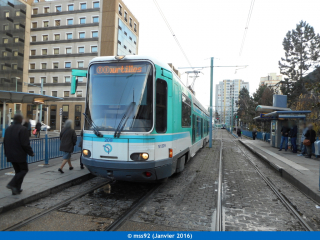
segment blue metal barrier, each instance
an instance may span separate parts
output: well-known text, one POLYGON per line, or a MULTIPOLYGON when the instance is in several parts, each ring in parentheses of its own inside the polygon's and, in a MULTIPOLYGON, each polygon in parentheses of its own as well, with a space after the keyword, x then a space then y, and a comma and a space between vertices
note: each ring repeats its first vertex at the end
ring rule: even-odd
MULTIPOLYGON (((30 157, 30 156, 27 157, 27 161, 28 163, 32 163, 41 161, 45 161, 45 164, 48 164, 48 159, 50 159, 60 157, 64 154, 59 150, 60 146, 60 138, 58 137, 54 137, 52 138, 44 138, 34 139, 30 140, 30 144, 32 148, 35 155, 34 157, 30 157), (47 140, 47 145, 46 143, 47 140)), ((7 162, 4 153, 4 147, 2 142, 0 142, 0 170, 12 167, 12 164, 7 162)), ((73 153, 77 153, 81 151, 81 148, 77 146, 81 140, 81 136, 77 136, 77 142, 75 147, 73 153)))

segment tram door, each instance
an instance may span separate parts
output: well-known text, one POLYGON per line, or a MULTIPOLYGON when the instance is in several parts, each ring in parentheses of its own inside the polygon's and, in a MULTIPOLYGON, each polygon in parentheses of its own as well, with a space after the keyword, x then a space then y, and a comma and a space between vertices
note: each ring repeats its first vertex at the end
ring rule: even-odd
POLYGON ((203 137, 203 130, 204 132, 203 123, 203 119, 201 117, 201 140, 203 137))
POLYGON ((196 117, 193 113, 192 118, 192 144, 196 143, 195 142, 196 134, 196 128, 195 130, 196 126, 196 117))

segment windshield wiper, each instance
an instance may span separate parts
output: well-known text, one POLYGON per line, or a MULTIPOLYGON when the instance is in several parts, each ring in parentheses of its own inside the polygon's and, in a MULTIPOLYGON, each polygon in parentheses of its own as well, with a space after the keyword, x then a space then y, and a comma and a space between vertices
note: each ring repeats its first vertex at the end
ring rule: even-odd
POLYGON ((136 104, 135 102, 131 102, 129 106, 123 116, 120 122, 117 127, 116 132, 115 130, 114 136, 115 138, 119 138, 121 133, 122 132, 124 127, 125 127, 126 123, 134 108, 134 107, 136 104))
POLYGON ((103 135, 97 128, 96 124, 88 117, 86 113, 84 113, 82 114, 86 117, 85 118, 90 125, 92 126, 94 133, 97 137, 103 137, 103 135))

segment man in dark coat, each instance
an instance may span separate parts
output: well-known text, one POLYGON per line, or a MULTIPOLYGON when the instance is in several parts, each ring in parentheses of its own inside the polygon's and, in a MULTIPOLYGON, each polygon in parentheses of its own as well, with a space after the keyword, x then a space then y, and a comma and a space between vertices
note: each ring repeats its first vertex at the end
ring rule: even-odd
POLYGON ((72 122, 71 120, 67 120, 64 125, 64 127, 60 134, 60 141, 61 139, 60 147, 60 151, 64 152, 63 153, 63 161, 61 167, 57 170, 61 173, 64 173, 63 170, 64 165, 68 162, 69 168, 69 170, 73 170, 73 168, 70 160, 71 156, 71 154, 74 150, 74 146, 75 146, 77 141, 77 137, 74 129, 71 128, 72 124, 72 122))
POLYGON ((40 121, 38 121, 35 127, 37 131, 37 138, 40 138, 41 125, 40 121))
POLYGON ((5 132, 4 142, 4 152, 8 162, 11 162, 15 171, 15 175, 12 180, 8 183, 7 188, 12 190, 12 194, 15 195, 20 194, 22 191, 21 186, 24 178, 28 171, 27 155, 34 156, 34 154, 30 144, 29 136, 27 128, 21 125, 23 118, 21 115, 16 114, 14 117, 14 124, 7 128, 5 132))
POLYGON ((252 137, 254 141, 257 135, 257 130, 254 128, 252 132, 252 137))
POLYGON ((297 153, 297 147, 296 143, 297 135, 297 125, 295 124, 293 124, 293 127, 291 127, 289 135, 290 137, 292 147, 292 151, 293 153, 297 153))
POLYGON ((308 127, 308 130, 306 134, 305 135, 306 139, 310 140, 311 144, 308 146, 306 146, 307 150, 308 157, 307 155, 306 158, 311 158, 312 154, 312 146, 313 146, 316 139, 316 133, 313 129, 313 125, 311 123, 308 127))
POLYGON ((281 129, 281 138, 280 147, 279 151, 282 151, 282 147, 284 142, 285 142, 285 151, 287 151, 288 147, 288 138, 290 129, 288 128, 286 123, 284 123, 282 128, 281 129))

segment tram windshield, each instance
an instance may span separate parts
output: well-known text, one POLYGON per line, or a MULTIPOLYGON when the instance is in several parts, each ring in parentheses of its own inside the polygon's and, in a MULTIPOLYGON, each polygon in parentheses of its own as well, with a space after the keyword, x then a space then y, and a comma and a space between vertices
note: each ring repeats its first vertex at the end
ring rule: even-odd
MULTIPOLYGON (((152 126, 153 108, 153 73, 151 64, 146 62, 130 63, 125 63, 121 62, 119 63, 99 64, 91 65, 89 73, 86 114, 94 123, 99 131, 114 131, 131 132, 147 132, 151 130, 152 126)), ((86 130, 91 130, 92 126, 86 120, 85 127, 86 130)))

